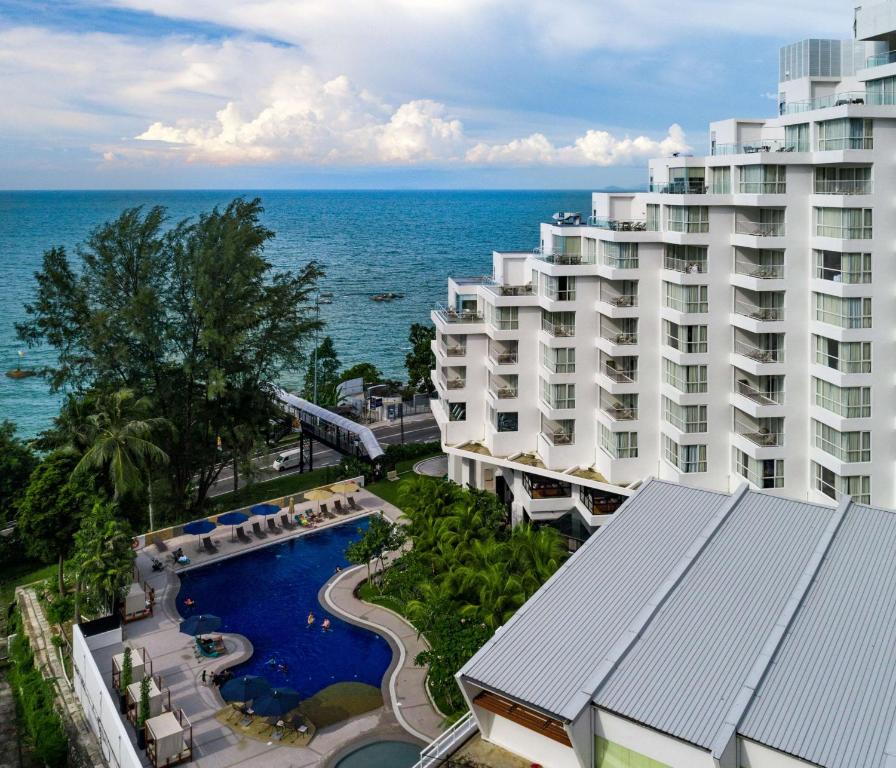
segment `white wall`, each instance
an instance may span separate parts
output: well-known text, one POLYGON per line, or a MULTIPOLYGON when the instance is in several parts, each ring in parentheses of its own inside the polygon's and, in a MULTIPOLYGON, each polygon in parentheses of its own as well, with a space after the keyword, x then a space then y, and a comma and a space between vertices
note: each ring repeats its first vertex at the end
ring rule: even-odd
POLYGON ((738 739, 739 763, 739 768, 809 768, 815 765, 762 745, 746 739, 738 739))
POLYGON ((539 763, 546 768, 583 768, 572 749, 502 717, 474 706, 474 712, 478 720, 483 738, 514 754, 534 763, 539 763))
POLYGON ((142 764, 131 740, 131 735, 118 709, 118 702, 113 698, 90 650, 122 643, 121 628, 86 639, 78 625, 73 630, 73 642, 74 690, 92 730, 97 737, 103 756, 113 768, 140 768, 142 764))

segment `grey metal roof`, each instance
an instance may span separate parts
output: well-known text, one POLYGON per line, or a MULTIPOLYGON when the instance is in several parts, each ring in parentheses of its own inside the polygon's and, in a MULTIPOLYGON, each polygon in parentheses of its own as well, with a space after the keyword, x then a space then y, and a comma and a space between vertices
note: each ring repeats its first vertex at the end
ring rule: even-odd
POLYGON ((375 459, 385 454, 371 429, 339 415, 279 388, 275 388, 275 393, 280 400, 289 407, 303 411, 314 415, 357 436, 361 442, 371 460, 375 459))
POLYGON ((599 531, 460 672, 461 676, 563 719, 575 719, 586 701, 719 754, 736 734, 827 768, 896 768, 896 513, 842 501, 836 509, 743 490, 731 497, 653 480, 626 502, 609 525, 599 531))
POLYGON ((738 731, 743 736, 826 767, 889 768, 895 764, 893 731, 896 720, 896 513, 852 504, 811 587, 738 731))
POLYGON ((728 500, 728 495, 653 480, 640 488, 615 514, 611 522, 589 539, 573 556, 461 670, 462 675, 561 718, 573 719, 581 710, 583 692, 588 701, 594 690, 582 690, 620 637, 619 628, 629 626, 702 529, 728 500), (632 515, 625 512, 633 504, 632 515))
POLYGON ((593 698, 598 705, 708 749, 715 736, 814 551, 819 538, 835 510, 758 493, 747 493, 720 527, 637 640, 593 698))

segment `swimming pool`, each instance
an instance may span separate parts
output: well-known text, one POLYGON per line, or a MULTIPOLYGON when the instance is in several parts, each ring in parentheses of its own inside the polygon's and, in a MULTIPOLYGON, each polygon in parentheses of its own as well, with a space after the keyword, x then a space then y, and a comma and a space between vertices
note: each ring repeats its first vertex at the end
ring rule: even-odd
POLYGON ((336 768, 409 768, 417 763, 420 757, 420 747, 406 742, 394 740, 375 742, 359 748, 343 758, 336 764, 336 768))
POLYGON ((235 675, 251 674, 263 676, 274 686, 290 686, 306 698, 335 683, 358 682, 379 687, 393 657, 389 644, 377 634, 346 622, 324 610, 318 600, 319 589, 329 580, 337 566, 348 566, 344 552, 349 543, 358 538, 358 528, 367 528, 367 518, 310 533, 181 574, 181 588, 176 602, 181 615, 190 615, 182 602, 188 597, 195 601, 194 612, 215 614, 223 619, 222 631, 244 634, 251 642, 255 651, 249 660, 232 668, 235 675), (309 610, 314 612, 317 622, 310 628, 305 625, 309 610), (327 632, 322 629, 323 618, 330 618, 331 627, 327 632), (271 662, 286 666, 279 671, 271 662))

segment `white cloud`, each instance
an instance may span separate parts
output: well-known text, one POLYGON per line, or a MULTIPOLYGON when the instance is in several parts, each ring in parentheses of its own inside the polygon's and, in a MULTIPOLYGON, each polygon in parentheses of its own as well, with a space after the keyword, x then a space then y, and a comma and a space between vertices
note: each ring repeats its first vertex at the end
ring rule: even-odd
POLYGON ((674 123, 669 129, 666 138, 655 140, 643 135, 631 139, 627 136, 619 138, 606 131, 589 130, 570 145, 555 147, 542 133, 535 133, 526 138, 514 140, 504 144, 478 143, 467 152, 466 158, 469 163, 488 165, 590 165, 599 166, 628 165, 651 157, 689 151, 682 128, 674 123))

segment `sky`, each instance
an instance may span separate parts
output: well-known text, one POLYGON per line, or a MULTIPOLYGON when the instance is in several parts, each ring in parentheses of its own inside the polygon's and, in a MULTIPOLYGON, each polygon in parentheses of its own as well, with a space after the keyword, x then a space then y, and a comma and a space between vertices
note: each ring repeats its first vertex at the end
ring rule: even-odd
POLYGON ((807 37, 849 37, 854 2, 837 0, 555 0, 0 0, 0 189, 259 188, 592 188, 644 184, 648 157, 704 149, 710 120, 768 116, 774 113, 778 46, 807 37))

